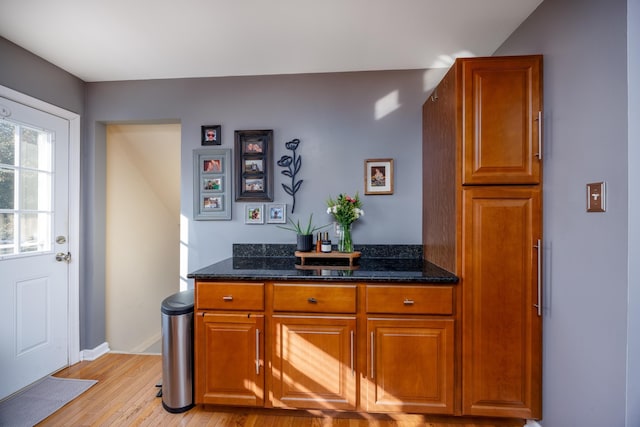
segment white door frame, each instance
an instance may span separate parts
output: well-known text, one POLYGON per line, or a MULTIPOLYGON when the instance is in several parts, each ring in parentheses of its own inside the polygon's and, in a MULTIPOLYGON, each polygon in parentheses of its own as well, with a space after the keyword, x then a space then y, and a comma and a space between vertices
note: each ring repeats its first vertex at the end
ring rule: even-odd
POLYGON ((79 268, 81 260, 80 245, 79 241, 80 237, 80 115, 45 102, 0 85, 0 96, 22 104, 62 118, 69 121, 69 230, 68 234, 69 250, 72 255, 72 261, 69 265, 68 300, 68 364, 72 365, 80 361, 81 357, 80 348, 79 317, 79 268))

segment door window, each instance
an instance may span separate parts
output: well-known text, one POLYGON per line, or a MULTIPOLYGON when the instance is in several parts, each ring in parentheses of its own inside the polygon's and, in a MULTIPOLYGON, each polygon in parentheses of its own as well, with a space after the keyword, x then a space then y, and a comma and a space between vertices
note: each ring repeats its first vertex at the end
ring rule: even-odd
POLYGON ((53 134, 45 130, 33 128, 4 118, 0 123, 0 257, 51 251, 52 237, 53 212, 52 208, 53 160, 53 134))

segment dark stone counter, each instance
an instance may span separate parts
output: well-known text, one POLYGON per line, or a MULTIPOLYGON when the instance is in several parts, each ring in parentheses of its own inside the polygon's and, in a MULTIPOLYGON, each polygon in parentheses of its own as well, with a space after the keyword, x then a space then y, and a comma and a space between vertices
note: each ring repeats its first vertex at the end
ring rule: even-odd
POLYGON ((332 260, 329 267, 326 260, 307 260, 304 266, 300 266, 300 260, 292 255, 295 249, 294 245, 234 245, 234 256, 192 272, 186 277, 201 280, 283 280, 310 281, 360 281, 394 283, 409 283, 455 284, 459 281, 456 276, 421 258, 422 252, 420 245, 373 245, 354 248, 361 252, 361 257, 355 266, 350 268, 346 265, 335 265, 341 262, 332 260))

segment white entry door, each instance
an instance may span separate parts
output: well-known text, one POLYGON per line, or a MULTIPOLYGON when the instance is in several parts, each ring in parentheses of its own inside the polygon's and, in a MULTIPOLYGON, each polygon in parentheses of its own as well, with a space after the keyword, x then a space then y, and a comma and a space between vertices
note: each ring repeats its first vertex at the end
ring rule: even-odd
POLYGON ((0 379, 0 399, 69 364, 69 265, 70 259, 68 238, 69 216, 69 121, 27 106, 0 97, 0 379))

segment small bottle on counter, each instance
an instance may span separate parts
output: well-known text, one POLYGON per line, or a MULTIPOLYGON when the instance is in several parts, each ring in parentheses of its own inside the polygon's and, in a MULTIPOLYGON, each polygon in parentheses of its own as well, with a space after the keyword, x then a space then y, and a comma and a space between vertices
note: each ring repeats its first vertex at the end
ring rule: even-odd
POLYGON ((324 253, 330 253, 332 250, 332 244, 330 239, 329 241, 329 237, 328 232, 325 232, 324 237, 321 244, 321 251, 324 253))
POLYGON ((322 237, 321 232, 319 232, 317 233, 316 244, 316 252, 318 252, 318 253, 322 251, 322 237))

